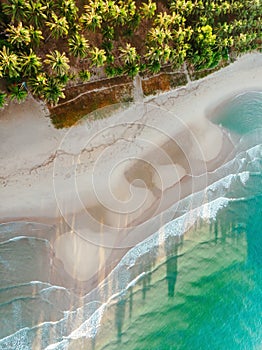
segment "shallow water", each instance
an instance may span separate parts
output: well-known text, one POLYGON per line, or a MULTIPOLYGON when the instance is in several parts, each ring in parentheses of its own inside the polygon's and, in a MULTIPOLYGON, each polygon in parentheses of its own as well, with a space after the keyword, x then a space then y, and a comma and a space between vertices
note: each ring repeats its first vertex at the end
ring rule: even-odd
MULTIPOLYGON (((130 289, 127 296, 119 300, 108 308, 105 323, 96 341, 96 349, 217 349, 261 349, 262 339, 262 234, 262 190, 254 197, 231 201, 227 207, 220 210, 215 220, 210 223, 200 222, 199 227, 189 232, 184 241, 174 245, 166 251, 167 257, 165 261, 140 280, 135 290, 130 289)), ((262 180, 261 175, 252 177, 248 182, 248 186, 255 185, 262 180)))
POLYGON ((237 141, 237 154, 235 158, 209 175, 212 184, 207 189, 182 200, 178 208, 180 215, 161 230, 134 248, 126 255, 101 287, 82 298, 76 297, 72 291, 50 284, 51 267, 49 263, 52 252, 48 239, 54 232, 54 227, 32 223, 11 223, 0 226, 0 273, 1 277, 0 296, 0 308, 2 323, 0 331, 0 349, 6 350, 53 349, 188 349, 262 349, 262 280, 261 272, 262 240, 261 214, 262 202, 262 131, 262 94, 258 92, 241 95, 222 110, 215 120, 230 132, 237 141), (46 240, 37 238, 36 231, 45 232, 46 240), (209 203, 198 208, 204 196, 209 203), (25 237, 30 232, 31 237, 25 237))

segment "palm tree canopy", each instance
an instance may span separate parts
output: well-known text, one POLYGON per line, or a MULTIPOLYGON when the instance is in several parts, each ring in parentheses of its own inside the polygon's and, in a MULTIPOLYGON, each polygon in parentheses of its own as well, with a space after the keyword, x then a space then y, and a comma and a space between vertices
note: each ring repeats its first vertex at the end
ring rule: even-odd
POLYGON ((69 60, 64 52, 62 54, 57 50, 55 50, 49 54, 46 55, 46 60, 45 58, 44 62, 51 67, 54 72, 58 75, 63 75, 67 73, 70 67, 68 63, 69 63, 69 60))
POLYGON ((36 75, 42 66, 42 64, 40 58, 35 54, 31 48, 29 54, 23 54, 21 57, 21 65, 24 76, 25 75, 29 76, 36 75))
POLYGON ((52 21, 47 21, 46 24, 50 29, 51 33, 53 37, 59 39, 57 38, 65 36, 68 34, 69 26, 66 17, 58 17, 55 12, 52 12, 51 17, 52 17, 52 21))
POLYGON ((0 52, 0 65, 2 68, 3 74, 11 78, 14 78, 19 76, 20 74, 20 68, 21 70, 19 59, 17 55, 9 50, 5 45, 0 52))
POLYGON ((122 53, 121 58, 124 62, 126 64, 131 64, 137 61, 139 57, 137 53, 136 48, 131 46, 131 44, 127 43, 125 48, 120 48, 120 52, 122 53))
POLYGON ((68 40, 69 48, 69 52, 76 57, 78 57, 82 58, 86 57, 88 48, 89 48, 88 40, 83 36, 85 35, 81 35, 78 33, 72 37, 68 40))
POLYGON ((24 47, 22 46, 27 46, 29 45, 31 41, 30 32, 28 28, 23 26, 22 22, 18 22, 20 23, 16 26, 10 24, 6 31, 8 34, 8 41, 13 45, 19 48, 24 47))
POLYGON ((97 66, 98 67, 103 66, 106 61, 106 53, 104 49, 100 49, 96 47, 94 47, 90 52, 91 58, 93 65, 97 66))

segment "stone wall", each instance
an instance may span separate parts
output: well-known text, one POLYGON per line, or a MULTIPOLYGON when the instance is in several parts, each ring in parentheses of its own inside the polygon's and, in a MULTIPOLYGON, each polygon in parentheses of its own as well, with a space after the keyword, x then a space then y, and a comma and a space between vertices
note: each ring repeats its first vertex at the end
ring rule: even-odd
MULTIPOLYGON (((76 86, 68 87, 65 92, 66 98, 60 101, 59 105, 53 107, 49 106, 50 115, 53 123, 57 128, 70 127, 83 117, 100 108, 118 103, 131 102, 136 98, 136 94, 134 81, 131 78, 125 77, 119 77, 90 82, 76 86)), ((190 81, 199 79, 211 73, 225 65, 223 61, 220 65, 213 69, 199 71, 187 70, 185 65, 182 70, 173 72, 166 68, 158 74, 153 76, 142 76, 141 79, 142 92, 144 96, 154 95, 160 92, 168 91, 177 87, 186 85, 190 81)))

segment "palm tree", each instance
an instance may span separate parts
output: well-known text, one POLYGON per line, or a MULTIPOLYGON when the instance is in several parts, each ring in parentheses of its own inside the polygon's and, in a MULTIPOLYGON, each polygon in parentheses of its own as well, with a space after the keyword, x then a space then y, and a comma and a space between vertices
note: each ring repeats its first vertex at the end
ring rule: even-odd
POLYGON ((59 51, 55 50, 49 54, 46 55, 47 58, 43 61, 47 64, 50 65, 52 69, 57 75, 61 75, 61 76, 67 73, 70 67, 68 63, 69 63, 69 60, 64 52, 61 54, 59 51))
POLYGON ((42 31, 38 29, 36 29, 31 25, 30 24, 28 31, 29 29, 29 34, 31 39, 31 43, 32 43, 36 46, 38 47, 40 44, 41 40, 45 39, 44 38, 42 35, 42 31))
POLYGON ((120 5, 115 4, 112 8, 111 13, 112 18, 114 21, 116 23, 122 26, 126 24, 128 20, 128 11, 126 5, 124 5, 118 4, 120 5))
POLYGON ((173 52, 170 46, 166 44, 165 45, 162 50, 162 54, 161 61, 164 63, 168 63, 168 60, 169 62, 172 56, 173 52))
POLYGON ((20 64, 18 56, 14 53, 9 51, 11 50, 5 46, 4 45, 2 49, 0 52, 0 65, 2 68, 2 74, 11 78, 15 78, 19 76, 20 69, 21 69, 19 64, 20 64))
POLYGON ((168 28, 173 22, 173 16, 170 15, 165 12, 159 12, 157 16, 155 20, 154 19, 154 24, 160 27, 161 28, 168 28))
POLYGON ((161 48, 157 46, 158 47, 153 47, 151 46, 148 50, 144 57, 150 61, 148 62, 159 61, 160 61, 163 53, 161 48))
POLYGON ((80 23, 82 23, 83 27, 90 30, 94 31, 98 28, 101 28, 102 20, 101 14, 100 16, 98 12, 97 14, 94 9, 91 9, 90 11, 83 13, 81 17, 80 18, 80 23))
POLYGON ((120 57, 125 64, 132 64, 138 61, 139 57, 137 53, 136 48, 131 46, 131 44, 127 43, 125 48, 120 48, 120 52, 123 54, 120 57))
POLYGON ((133 18, 136 14, 137 12, 136 5, 135 1, 131 0, 127 0, 129 1, 120 1, 120 5, 125 5, 127 9, 129 17, 129 18, 133 18))
POLYGON ((30 87, 30 89, 34 95, 36 95, 40 97, 43 97, 43 93, 45 88, 47 84, 47 78, 45 73, 41 73, 37 75, 35 76, 37 77, 30 77, 28 82, 30 87))
POLYGON ((78 57, 82 58, 86 57, 88 48, 89 48, 88 40, 83 36, 85 35, 81 35, 78 33, 76 33, 73 37, 68 40, 69 46, 69 52, 76 57, 78 57))
POLYGON ((11 16, 11 22, 13 23, 16 21, 20 21, 24 19, 25 18, 25 14, 26 6, 25 0, 9 0, 8 3, 3 3, 2 5, 3 11, 6 15, 11 16))
POLYGON ((25 12, 27 16, 28 22, 34 24, 35 28, 39 28, 43 22, 43 21, 47 19, 47 16, 45 12, 46 12, 47 6, 45 6, 38 0, 27 0, 26 3, 26 8, 25 12))
POLYGON ((163 43, 172 39, 172 35, 171 30, 158 27, 153 27, 148 33, 148 40, 153 43, 157 43, 158 45, 162 45, 163 43))
POLYGON ((22 54, 21 57, 21 66, 23 74, 23 75, 28 76, 34 76, 38 73, 42 66, 42 64, 40 58, 35 54, 31 48, 29 54, 22 54))
POLYGON ((10 86, 9 87, 10 95, 10 99, 13 100, 17 100, 19 103, 25 100, 28 94, 26 90, 22 87, 24 86, 12 85, 10 86))
POLYGON ((148 66, 149 71, 155 74, 159 72, 161 68, 161 66, 160 61, 156 60, 155 60, 151 62, 148 66))
POLYGON ((84 82, 86 82, 90 80, 91 76, 91 75, 90 71, 86 70, 83 70, 79 72, 79 78, 84 82))
POLYGON ((157 7, 156 3, 149 0, 148 3, 142 3, 142 6, 140 8, 140 12, 141 12, 143 17, 147 19, 148 19, 152 18, 155 14, 157 7))
POLYGON ((106 61, 106 54, 105 50, 94 47, 90 52, 92 63, 92 65, 94 65, 98 67, 103 66, 106 61))
POLYGON ((137 63, 131 63, 133 64, 128 64, 124 67, 124 71, 132 78, 133 78, 139 73, 140 69, 140 65, 137 63))
POLYGON ((10 43, 18 48, 21 48, 30 44, 31 40, 30 33, 28 29, 29 28, 24 27, 21 21, 17 26, 11 25, 6 29, 6 33, 8 34, 8 40, 10 43))
MULTIPOLYGON (((46 21, 46 25, 50 28, 51 34, 54 38, 59 39, 57 38, 65 36, 68 34, 69 26, 66 17, 58 17, 53 11, 51 15, 51 16, 53 20, 50 22, 51 21, 46 21)), ((45 40, 47 41, 49 38, 49 37, 45 40)))
POLYGON ((2 92, 0 92, 0 109, 5 108, 3 107, 7 104, 6 97, 7 99, 7 94, 6 94, 2 92))
POLYGON ((53 77, 49 77, 43 90, 43 96, 46 102, 51 103, 52 106, 57 104, 60 98, 65 98, 65 96, 63 92, 64 86, 63 84, 62 84, 53 77))
POLYGON ((67 20, 70 25, 71 28, 74 23, 75 23, 77 16, 78 8, 74 0, 64 0, 59 3, 61 3, 59 9, 62 16, 66 17, 67 20))

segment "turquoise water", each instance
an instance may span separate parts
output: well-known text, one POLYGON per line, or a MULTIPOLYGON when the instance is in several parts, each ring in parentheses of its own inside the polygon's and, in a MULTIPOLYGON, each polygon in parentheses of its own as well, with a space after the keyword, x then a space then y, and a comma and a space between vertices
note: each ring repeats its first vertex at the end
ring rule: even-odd
POLYGON ((207 350, 262 350, 262 158, 262 93, 255 92, 240 95, 223 108, 214 120, 228 131, 236 142, 236 157, 209 175, 211 186, 201 193, 181 201, 181 216, 167 224, 165 228, 134 248, 127 254, 101 287, 80 299, 71 290, 50 284, 51 269, 50 262, 51 253, 50 237, 55 234, 55 227, 33 223, 12 223, 0 226, 0 308, 2 323, 0 330, 0 350, 7 350, 123 350, 207 350), (210 202, 197 210, 188 212, 188 208, 197 207, 204 197, 210 202), (45 239, 39 239, 36 234, 38 230, 45 239))
MULTIPOLYGON (((146 276, 142 277, 136 287, 129 289, 127 294, 116 300, 106 311, 100 332, 96 338, 95 349, 111 350, 115 349, 138 350, 142 349, 169 350, 207 349, 218 350, 255 350, 262 349, 262 161, 261 150, 254 155, 240 156, 240 163, 244 158, 249 164, 239 177, 242 181, 235 181, 227 186, 228 177, 220 185, 228 188, 222 195, 228 199, 227 205, 220 209, 212 220, 198 219, 195 227, 188 232, 180 243, 172 243, 172 239, 167 240, 165 244, 166 259, 155 266, 146 276)), ((253 92, 239 96, 221 111, 215 121, 240 139, 239 148, 249 143, 261 146, 262 108, 262 94, 253 92)))
POLYGON ((251 92, 239 95, 232 101, 226 104, 219 113, 216 119, 217 123, 222 125, 227 129, 232 131, 240 135, 244 135, 254 130, 262 128, 262 101, 261 92, 251 92))
POLYGON ((262 193, 262 174, 251 176, 247 185, 256 188, 260 182, 260 190, 257 195, 250 198, 232 201, 227 207, 219 211, 215 221, 209 224, 202 222, 199 227, 190 233, 190 240, 186 239, 178 245, 174 245, 173 250, 169 248, 167 260, 140 281, 136 291, 132 291, 115 305, 108 309, 108 313, 115 315, 114 319, 104 325, 107 330, 98 337, 96 349, 156 349, 160 350, 175 349, 185 350, 190 349, 237 349, 261 349, 262 344, 262 193), (108 341, 101 341, 108 334, 109 328, 111 336, 108 341))

